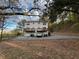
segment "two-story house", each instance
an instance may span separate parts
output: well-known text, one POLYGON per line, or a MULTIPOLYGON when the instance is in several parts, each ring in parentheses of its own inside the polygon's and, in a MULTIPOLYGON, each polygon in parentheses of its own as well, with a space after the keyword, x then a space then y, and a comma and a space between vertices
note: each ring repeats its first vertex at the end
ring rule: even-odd
POLYGON ((28 36, 48 36, 48 22, 36 21, 27 21, 25 24, 24 30, 25 34, 23 35, 28 36))

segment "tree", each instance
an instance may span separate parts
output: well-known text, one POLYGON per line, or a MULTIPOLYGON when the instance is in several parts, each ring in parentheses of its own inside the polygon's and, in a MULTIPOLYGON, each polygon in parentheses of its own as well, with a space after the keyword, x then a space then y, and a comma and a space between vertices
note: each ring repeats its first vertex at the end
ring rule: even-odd
POLYGON ((18 27, 17 25, 18 29, 19 29, 23 32, 21 33, 24 33, 24 29, 26 21, 24 18, 23 20, 22 20, 18 22, 18 27))
POLYGON ((0 19, 0 29, 1 31, 0 36, 0 40, 2 40, 3 36, 3 32, 6 27, 6 23, 7 23, 5 19, 7 18, 3 16, 1 16, 0 19))
POLYGON ((2 37, 3 33, 4 21, 4 17, 2 18, 1 16, 0 21, 0 28, 1 32, 0 35, 0 40, 2 40, 3 35, 2 37))
POLYGON ((9 8, 13 10, 14 7, 12 6, 17 4, 14 4, 15 3, 18 3, 14 1, 18 1, 18 0, 8 0, 8 2, 6 0, 1 0, 0 2, 4 1, 4 2, 7 2, 7 4, 4 3, 5 5, 3 5, 3 2, 2 5, 0 4, 0 30, 1 30, 1 33, 0 33, 0 40, 2 40, 3 37, 3 31, 7 27, 5 26, 7 22, 6 22, 6 19, 7 17, 6 17, 6 14, 5 11, 6 9, 9 9, 9 8), (4 15, 2 15, 3 13, 4 15), (13 4, 12 4, 13 3, 13 4), (5 14, 4 13, 5 13, 5 14))
POLYGON ((47 9, 46 7, 44 15, 50 16, 49 17, 49 19, 53 21, 53 22, 56 21, 58 15, 59 15, 65 11, 69 12, 73 12, 74 13, 79 14, 79 7, 78 9, 79 5, 79 0, 52 0, 52 2, 50 4, 48 0, 47 3, 49 4, 46 4, 47 9))

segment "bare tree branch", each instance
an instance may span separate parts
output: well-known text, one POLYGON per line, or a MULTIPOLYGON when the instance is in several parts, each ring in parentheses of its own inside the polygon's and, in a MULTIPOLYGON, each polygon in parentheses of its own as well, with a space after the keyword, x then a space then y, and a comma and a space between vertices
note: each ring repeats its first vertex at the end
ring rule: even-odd
POLYGON ((0 15, 8 16, 15 15, 20 15, 31 16, 41 16, 39 15, 30 15, 26 13, 22 13, 17 12, 13 13, 0 13, 0 15))

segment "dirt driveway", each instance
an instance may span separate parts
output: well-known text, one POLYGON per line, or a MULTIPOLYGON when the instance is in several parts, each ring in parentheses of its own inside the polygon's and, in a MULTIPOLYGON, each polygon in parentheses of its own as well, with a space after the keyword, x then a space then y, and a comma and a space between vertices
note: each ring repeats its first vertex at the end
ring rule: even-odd
POLYGON ((17 41, 16 40, 12 41, 4 41, 0 43, 0 59, 79 59, 79 40, 74 40, 76 39, 72 40, 74 39, 70 40, 31 40, 17 41))

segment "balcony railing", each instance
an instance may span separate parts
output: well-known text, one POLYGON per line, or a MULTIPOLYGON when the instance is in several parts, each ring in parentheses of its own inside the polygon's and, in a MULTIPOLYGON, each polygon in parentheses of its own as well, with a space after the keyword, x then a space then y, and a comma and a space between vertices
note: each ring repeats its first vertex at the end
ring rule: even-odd
POLYGON ((28 28, 24 29, 24 31, 28 32, 29 31, 47 31, 47 29, 39 28, 38 29, 30 28, 26 29, 28 28))

